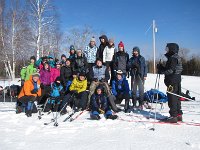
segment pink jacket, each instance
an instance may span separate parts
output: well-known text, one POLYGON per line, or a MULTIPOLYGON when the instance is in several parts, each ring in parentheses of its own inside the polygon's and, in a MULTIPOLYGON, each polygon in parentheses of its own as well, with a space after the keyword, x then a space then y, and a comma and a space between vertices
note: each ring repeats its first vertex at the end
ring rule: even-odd
POLYGON ((53 83, 56 79, 56 78, 60 76, 60 69, 55 68, 51 68, 51 83, 53 83))

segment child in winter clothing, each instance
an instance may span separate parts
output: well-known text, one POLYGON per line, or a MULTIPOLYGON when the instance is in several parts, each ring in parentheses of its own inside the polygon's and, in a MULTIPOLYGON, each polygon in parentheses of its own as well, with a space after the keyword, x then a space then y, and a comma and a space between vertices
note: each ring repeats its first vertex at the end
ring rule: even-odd
POLYGON ((117 115, 112 115, 112 112, 109 105, 107 98, 103 92, 103 88, 102 86, 98 86, 96 89, 94 94, 93 94, 91 98, 91 102, 92 108, 91 113, 90 115, 91 119, 95 120, 99 120, 101 119, 100 114, 104 114, 107 119, 113 119, 113 120, 117 118, 117 115))
POLYGON ((51 90, 50 97, 51 98, 47 99, 47 103, 45 108, 44 111, 47 112, 51 110, 53 111, 57 111, 64 93, 63 86, 61 84, 61 78, 59 77, 57 77, 55 81, 51 86, 51 90))
POLYGON ((86 109, 87 102, 87 98, 88 94, 86 90, 87 88, 87 80, 85 74, 86 73, 80 73, 78 77, 73 79, 72 83, 69 89, 70 91, 71 92, 67 94, 64 98, 62 102, 61 109, 64 108, 62 112, 61 113, 61 114, 65 114, 66 112, 66 104, 67 104, 73 101, 74 99, 74 97, 76 97, 76 101, 72 102, 74 103, 74 106, 78 107, 78 108, 83 110, 86 109), (73 95, 73 99, 72 97, 73 95))
POLYGON ((87 59, 89 69, 90 68, 93 66, 94 66, 95 62, 97 57, 96 58, 98 47, 97 49, 96 42, 96 41, 94 37, 93 38, 92 37, 88 46, 87 45, 84 51, 84 54, 87 59))
POLYGON ((25 81, 29 80, 31 75, 37 71, 37 69, 35 67, 35 63, 36 59, 35 56, 31 56, 30 59, 30 63, 27 67, 26 70, 26 74, 25 81))
POLYGON ((33 73, 29 80, 25 81, 24 85, 21 90, 20 95, 19 93, 17 102, 19 105, 17 107, 17 111, 15 112, 19 113, 21 112, 23 108, 21 106, 25 105, 26 109, 26 113, 27 117, 31 117, 32 115, 34 105, 34 101, 38 101, 40 100, 41 92, 39 76, 39 73, 33 73))
POLYGON ((124 78, 123 77, 123 72, 120 70, 119 70, 115 73, 117 73, 117 75, 116 79, 112 81, 112 92, 113 94, 116 98, 116 103, 119 104, 121 103, 124 98, 125 100, 125 108, 124 106, 125 112, 128 112, 129 106, 129 97, 130 97, 129 95, 130 91, 128 81, 124 78))
POLYGON ((51 69, 48 63, 44 63, 44 67, 41 71, 40 69, 40 77, 42 92, 42 98, 40 103, 42 104, 45 103, 46 100, 49 95, 49 94, 51 90, 51 74, 50 70, 51 72, 50 68, 51 69))

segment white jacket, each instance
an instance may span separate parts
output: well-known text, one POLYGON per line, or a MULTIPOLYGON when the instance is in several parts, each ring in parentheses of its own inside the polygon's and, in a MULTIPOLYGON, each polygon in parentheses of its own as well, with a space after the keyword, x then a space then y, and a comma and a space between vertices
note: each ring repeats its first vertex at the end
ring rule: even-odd
POLYGON ((116 48, 114 47, 109 48, 107 45, 104 49, 103 54, 103 62, 105 63, 107 61, 112 61, 114 53, 116 52, 116 48))

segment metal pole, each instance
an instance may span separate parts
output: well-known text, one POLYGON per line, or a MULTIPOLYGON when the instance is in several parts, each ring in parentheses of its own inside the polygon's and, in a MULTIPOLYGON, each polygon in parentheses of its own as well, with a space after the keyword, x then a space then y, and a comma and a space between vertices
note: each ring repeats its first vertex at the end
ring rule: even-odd
POLYGON ((155 20, 153 20, 153 58, 154 56, 153 60, 154 58, 153 67, 153 72, 155 75, 156 71, 156 57, 155 54, 156 56, 156 51, 155 44, 156 46, 155 39, 155 31, 156 25, 155 24, 155 20))

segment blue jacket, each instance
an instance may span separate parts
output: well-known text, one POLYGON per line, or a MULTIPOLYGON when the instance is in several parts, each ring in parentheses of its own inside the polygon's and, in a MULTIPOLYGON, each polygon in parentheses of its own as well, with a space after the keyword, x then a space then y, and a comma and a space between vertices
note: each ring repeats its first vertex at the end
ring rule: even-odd
POLYGON ((105 112, 109 110, 110 110, 110 109, 107 98, 104 94, 97 95, 99 94, 94 93, 91 97, 92 112, 93 111, 97 111, 98 113, 99 109, 101 109, 105 111, 105 112))
POLYGON ((57 97, 61 96, 60 93, 63 89, 63 86, 62 85, 58 86, 54 83, 53 83, 51 87, 52 89, 50 96, 53 97, 57 97))
POLYGON ((112 83, 112 92, 114 96, 116 96, 120 94, 129 94, 129 90, 130 92, 128 81, 124 78, 120 79, 122 80, 113 80, 112 83))
POLYGON ((146 59, 142 56, 140 54, 137 58, 133 56, 134 57, 131 57, 128 63, 128 67, 129 71, 131 68, 130 75, 133 77, 139 75, 141 78, 142 79, 145 77, 147 77, 147 66, 145 60, 146 59), (136 67, 137 69, 136 74, 135 72, 134 68, 135 69, 136 67))

